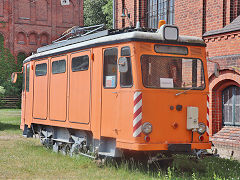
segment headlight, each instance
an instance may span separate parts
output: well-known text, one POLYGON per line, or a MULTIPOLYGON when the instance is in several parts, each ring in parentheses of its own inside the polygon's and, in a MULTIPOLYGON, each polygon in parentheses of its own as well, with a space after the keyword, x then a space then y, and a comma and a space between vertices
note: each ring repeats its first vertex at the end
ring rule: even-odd
POLYGON ((151 123, 147 122, 145 122, 142 126, 142 132, 146 135, 150 134, 152 131, 152 127, 151 123))
POLYGON ((201 122, 198 124, 199 128, 198 127, 197 131, 199 134, 204 134, 206 131, 206 125, 203 123, 201 122))

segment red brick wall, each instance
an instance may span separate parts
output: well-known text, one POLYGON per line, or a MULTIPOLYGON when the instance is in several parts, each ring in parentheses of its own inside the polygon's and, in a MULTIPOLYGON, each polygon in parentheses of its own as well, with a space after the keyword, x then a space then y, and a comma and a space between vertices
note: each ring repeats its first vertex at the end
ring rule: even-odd
POLYGON ((183 1, 179 0, 175 0, 175 24, 179 27, 181 36, 182 35, 198 36, 202 36, 202 20, 203 14, 203 1, 201 0, 185 0, 183 1))
POLYGON ((223 28, 223 0, 207 0, 206 9, 206 31, 209 31, 223 28))
POLYGON ((15 56, 20 52, 23 52, 28 55, 32 52, 36 51, 37 48, 43 45, 47 42, 48 43, 60 36, 64 31, 76 25, 83 26, 83 0, 71 0, 71 5, 62 7, 59 0, 50 0, 52 1, 44 0, 33 1, 25 0, 12 1, 8 0, 0 0, 0 21, 2 21, 6 24, 3 28, 2 24, 0 24, 0 33, 3 34, 5 40, 5 44, 11 51, 15 56))
MULTIPOLYGON (((240 72, 237 72, 233 70, 226 69, 220 71, 220 76, 217 78, 212 75, 210 78, 210 88, 209 86, 210 92, 210 131, 210 135, 213 135, 219 131, 222 127, 222 91, 226 88, 233 85, 238 86, 240 87, 240 72)), ((219 58, 218 61, 219 62, 222 60, 227 60, 224 58, 219 58)), ((237 58, 232 57, 233 60, 237 58)), ((231 60, 229 57, 227 61, 231 60)), ((238 59, 240 58, 239 56, 238 59)))
POLYGON ((240 54, 240 45, 239 47, 240 39, 240 31, 238 32, 228 33, 224 34, 207 37, 204 38, 204 39, 207 44, 207 51, 209 52, 209 56, 211 57, 218 56, 236 54, 240 54))
MULTIPOLYGON (((123 20, 121 17, 123 9, 124 8, 126 8, 130 14, 130 19, 132 23, 133 27, 134 25, 135 27, 138 20, 140 22, 142 27, 147 27, 147 0, 117 0, 115 1, 116 5, 116 28, 122 28, 127 27, 130 25, 128 19, 126 18, 123 20), (125 24, 121 22, 125 21, 125 24)), ((125 11, 125 14, 127 14, 127 11, 125 11)))

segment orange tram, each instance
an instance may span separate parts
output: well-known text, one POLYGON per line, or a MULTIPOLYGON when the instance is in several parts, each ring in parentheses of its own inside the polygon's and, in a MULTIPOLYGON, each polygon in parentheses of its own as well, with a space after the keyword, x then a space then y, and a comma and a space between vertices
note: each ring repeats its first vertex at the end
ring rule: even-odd
POLYGON ((39 48, 37 52, 24 60, 23 69, 22 109, 21 126, 24 136, 31 137, 35 134, 38 134, 43 145, 51 148, 55 151, 78 153, 92 157, 100 156, 107 157, 121 157, 127 152, 139 154, 139 152, 151 156, 157 153, 191 152, 210 148, 208 117, 208 98, 209 88, 205 48, 206 44, 201 38, 186 36, 179 36, 179 31, 176 26, 164 24, 157 29, 131 28, 115 30, 88 31, 86 35, 79 35, 76 28, 70 31, 76 33, 67 39, 39 48))

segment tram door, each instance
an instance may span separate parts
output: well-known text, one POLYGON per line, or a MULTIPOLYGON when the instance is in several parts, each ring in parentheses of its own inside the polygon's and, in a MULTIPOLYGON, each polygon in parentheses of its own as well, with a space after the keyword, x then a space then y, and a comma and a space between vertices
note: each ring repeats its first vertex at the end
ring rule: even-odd
POLYGON ((69 89, 69 121, 75 123, 88 124, 90 120, 90 108, 91 78, 91 66, 90 55, 90 51, 82 51, 84 52, 80 52, 72 54, 70 60, 70 75, 69 80, 70 78, 69 84, 70 88, 69 89))
POLYGON ((67 115, 67 65, 67 56, 60 56, 58 57, 52 58, 50 62, 51 64, 50 73, 49 71, 50 77, 50 86, 49 107, 49 119, 55 121, 66 121, 67 115))
POLYGON ((118 72, 117 65, 118 53, 118 49, 116 48, 109 48, 104 50, 103 65, 103 77, 102 98, 102 108, 101 129, 101 136, 116 137, 117 133, 116 123, 119 117, 117 109, 118 107, 119 92, 119 88, 117 84, 117 76, 118 72))
POLYGON ((23 73, 22 88, 22 96, 21 111, 21 128, 23 128, 25 123, 25 107, 26 97, 25 86, 26 82, 25 84, 26 78, 26 65, 23 65, 23 73))
POLYGON ((25 97, 24 108, 24 116, 25 118, 24 119, 26 125, 27 123, 32 117, 31 111, 32 109, 31 104, 30 89, 29 91, 30 87, 30 64, 27 64, 25 67, 25 89, 24 93, 23 93, 25 97))
POLYGON ((36 119, 46 120, 47 118, 47 104, 48 96, 47 98, 48 82, 48 76, 47 72, 48 66, 48 59, 44 60, 38 61, 35 63, 34 85, 34 87, 33 92, 34 90, 33 97, 33 118, 36 119))

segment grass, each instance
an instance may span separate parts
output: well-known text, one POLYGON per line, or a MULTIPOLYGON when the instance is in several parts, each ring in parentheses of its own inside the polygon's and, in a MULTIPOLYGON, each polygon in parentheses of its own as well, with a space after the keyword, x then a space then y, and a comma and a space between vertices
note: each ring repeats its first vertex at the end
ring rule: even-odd
POLYGON ((165 168, 163 168, 159 165, 154 165, 150 166, 142 163, 138 164, 133 162, 121 163, 117 165, 109 162, 106 166, 100 167, 92 160, 82 156, 77 156, 71 157, 52 152, 52 151, 41 146, 38 139, 27 139, 22 137, 19 129, 20 119, 20 110, 12 110, 0 109, 0 179, 217 179, 240 179, 240 163, 236 161, 218 158, 216 157, 209 157, 199 160, 192 159, 192 157, 180 155, 175 156, 173 166, 165 168))

